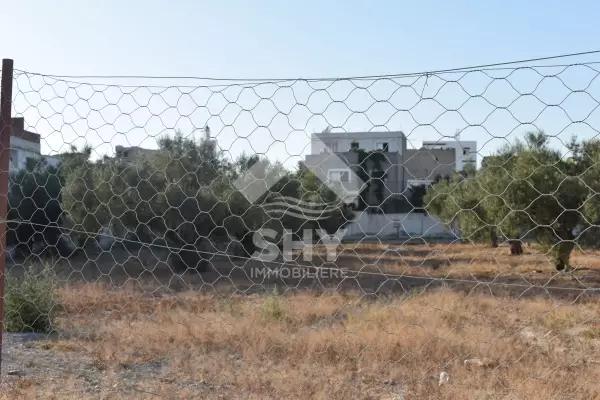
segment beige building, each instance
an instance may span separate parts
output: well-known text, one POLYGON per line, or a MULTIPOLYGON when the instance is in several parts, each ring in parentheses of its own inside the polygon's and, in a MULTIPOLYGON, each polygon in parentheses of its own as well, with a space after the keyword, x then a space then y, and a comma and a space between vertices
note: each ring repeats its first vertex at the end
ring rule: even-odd
POLYGON ((118 145, 115 149, 116 154, 116 158, 122 160, 126 162, 133 162, 141 156, 150 156, 157 153, 160 150, 147 149, 135 146, 130 147, 126 147, 118 145))
MULTIPOLYGON (((412 186, 427 184, 437 180, 452 177, 454 172, 455 149, 411 149, 403 153, 382 151, 375 162, 372 158, 360 163, 359 152, 352 151, 335 154, 336 158, 343 161, 345 165, 341 169, 338 164, 332 169, 331 154, 307 155, 300 167, 307 168, 316 173, 319 178, 323 177, 331 184, 341 184, 350 194, 357 195, 361 190, 361 186, 356 184, 356 180, 365 180, 370 183, 368 192, 362 194, 367 206, 381 207, 384 212, 395 212, 393 204, 395 200, 410 198, 412 186), (378 179, 377 169, 386 175, 383 180, 378 179)), ((353 195, 355 206, 360 206, 360 200, 353 195)))
POLYGON ((411 185, 427 185, 436 180, 450 177, 456 173, 457 149, 453 146, 423 147, 419 149, 406 149, 406 138, 402 132, 359 132, 337 133, 324 132, 313 134, 311 146, 312 154, 305 156, 304 166, 321 170, 319 176, 323 176, 330 181, 341 181, 346 185, 350 176, 350 167, 355 173, 360 164, 359 155, 361 151, 379 151, 381 155, 377 166, 372 160, 364 166, 367 176, 372 176, 371 171, 377 167, 386 172, 385 184, 387 192, 393 194, 403 194, 411 185), (331 167, 331 158, 343 160, 344 167, 337 166, 331 167))
POLYGON ((441 140, 435 141, 425 141, 422 143, 422 147, 429 150, 434 149, 455 149, 455 163, 457 171, 464 171, 465 166, 469 164, 475 166, 477 165, 478 157, 477 141, 473 141, 451 140, 447 141, 441 140))
POLYGON ((25 168, 26 164, 28 158, 37 159, 41 159, 41 144, 40 135, 26 130, 24 126, 24 118, 13 118, 12 123, 12 135, 10 139, 10 158, 9 171, 13 172, 25 168))
POLYGON ((12 135, 10 141, 10 148, 11 154, 10 158, 9 171, 13 172, 24 169, 28 159, 44 160, 47 165, 57 167, 59 164, 59 155, 41 155, 41 135, 30 131, 25 128, 25 122, 23 117, 12 118, 12 135))
POLYGON ((428 149, 423 148, 419 149, 408 149, 403 155, 402 160, 402 164, 404 172, 404 188, 414 185, 429 184, 438 179, 451 178, 455 173, 456 149, 452 148, 438 149, 428 149))

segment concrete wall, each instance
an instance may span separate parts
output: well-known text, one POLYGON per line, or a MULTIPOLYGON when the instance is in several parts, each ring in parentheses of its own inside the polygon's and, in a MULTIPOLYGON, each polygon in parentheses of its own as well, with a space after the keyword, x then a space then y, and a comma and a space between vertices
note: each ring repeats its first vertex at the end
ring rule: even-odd
POLYGON ((445 149, 450 148, 455 149, 455 162, 457 171, 462 171, 466 162, 472 160, 476 166, 478 156, 477 141, 462 141, 450 140, 446 141, 442 140, 437 141, 424 141, 422 146, 428 149, 441 148, 445 149))
MULTIPOLYGON (((329 182, 329 171, 337 171, 344 170, 349 171, 348 182, 339 183, 350 196, 352 198, 358 194, 364 183, 356 173, 356 169, 351 167, 357 163, 358 157, 357 153, 344 153, 336 154, 326 153, 328 154, 307 155, 303 163, 303 167, 307 168, 315 174, 321 182, 329 182)), ((336 190, 336 194, 342 193, 336 190)), ((334 190, 333 186, 329 187, 334 190)))
POLYGON ((311 136, 311 154, 316 155, 321 154, 323 150, 327 147, 333 152, 347 152, 350 148, 352 142, 358 142, 360 148, 368 151, 377 149, 377 143, 388 143, 388 152, 398 152, 402 153, 406 148, 406 138, 402 132, 399 131, 395 132, 358 132, 336 133, 316 133, 311 136))
POLYGON ((455 172, 455 149, 451 148, 447 149, 409 149, 403 155, 403 164, 405 168, 405 181, 417 180, 421 181, 426 180, 433 181, 438 174, 443 178, 447 175, 452 177, 455 172))
POLYGON ((345 238, 362 237, 366 236, 384 238, 394 238, 397 234, 397 228, 394 221, 399 221, 401 236, 403 238, 410 236, 415 237, 426 237, 430 236, 456 238, 458 234, 447 228, 433 217, 418 213, 400 214, 369 214, 365 212, 359 214, 354 222, 345 228, 348 228, 345 238))
MULTIPOLYGON (((438 174, 443 178, 447 176, 452 177, 455 172, 455 149, 409 149, 403 154, 396 152, 389 152, 383 153, 387 159, 380 165, 387 174, 383 199, 404 193, 411 183, 417 182, 420 184, 434 181, 438 174)), ((334 154, 329 153, 314 155, 309 155, 305 157, 304 165, 310 168, 322 180, 327 178, 329 170, 346 168, 350 165, 355 172, 359 169, 358 164, 358 154, 354 152, 341 152, 334 154)), ((365 198, 368 204, 373 205, 378 204, 375 194, 375 185, 371 185, 371 191, 365 198)), ((362 167, 367 171, 371 171, 373 167, 373 161, 369 161, 362 167)), ((359 190, 359 186, 353 180, 347 188, 348 190, 352 185, 352 192, 359 190)))
MULTIPOLYGON (((455 149, 442 149, 424 150, 409 149, 403 154, 392 152, 383 153, 387 159, 380 164, 387 175, 385 183, 386 189, 384 196, 403 193, 411 181, 425 182, 434 180, 438 174, 443 178, 447 176, 452 177, 455 172, 455 149)), ((328 159, 333 158, 332 154, 306 155, 306 164, 319 169, 326 176, 329 166, 328 159)), ((356 171, 358 163, 358 154, 353 152, 343 152, 335 155, 347 165, 352 165, 356 171)), ((369 161, 362 167, 369 171, 373 168, 373 161, 369 161)))
MULTIPOLYGON (((356 180, 360 179, 356 173, 360 169, 359 162, 358 153, 354 152, 342 152, 344 153, 330 154, 307 155, 303 164, 308 167, 321 179, 326 179, 329 170, 335 170, 344 168, 354 170, 353 178, 356 180)), ((403 193, 405 186, 405 182, 404 171, 401 165, 401 154, 394 152, 383 153, 387 159, 381 163, 381 167, 387 175, 385 182, 385 188, 383 196, 385 198, 393 194, 403 193)), ((359 191, 362 185, 356 185, 355 181, 343 186, 350 192, 359 191)), ((376 197, 374 193, 374 185, 372 185, 371 192, 366 199, 369 204, 376 204, 376 197)), ((370 172, 374 165, 370 159, 362 167, 366 172, 370 172)))
POLYGON ((138 158, 142 156, 150 156, 157 153, 159 150, 140 148, 142 147, 132 147, 116 146, 115 151, 116 149, 116 158, 121 159, 127 162, 134 162, 138 158))
POLYGON ((12 118, 12 135, 10 138, 10 156, 9 171, 13 172, 25 168, 28 158, 39 159, 41 155, 40 137, 37 133, 31 132, 25 129, 25 119, 21 118, 12 118))
POLYGON ((41 157, 40 150, 40 143, 33 143, 23 139, 16 137, 12 136, 10 139, 11 153, 11 158, 9 166, 9 171, 16 171, 25 168, 27 158, 31 158, 38 159, 41 157))

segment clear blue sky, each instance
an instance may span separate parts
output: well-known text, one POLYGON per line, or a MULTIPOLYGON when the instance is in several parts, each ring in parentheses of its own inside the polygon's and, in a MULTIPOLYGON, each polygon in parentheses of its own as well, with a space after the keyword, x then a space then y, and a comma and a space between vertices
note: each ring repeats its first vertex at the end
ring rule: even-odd
MULTIPOLYGON (((7 33, 0 43, 0 58, 14 58, 15 68, 27 71, 61 75, 117 75, 198 76, 224 78, 335 77, 412 72, 465 66, 600 49, 600 29, 597 22, 600 6, 598 2, 530 1, 483 2, 475 1, 432 2, 365 1, 148 1, 130 0, 94 2, 70 1, 5 1, 1 5, 1 30, 7 33)), ((227 103, 236 103, 245 109, 254 105, 249 92, 246 106, 234 93, 206 115, 213 114, 208 124, 222 134, 223 147, 235 153, 252 146, 259 152, 267 152, 282 160, 307 150, 308 136, 302 133, 324 128, 327 121, 342 125, 347 130, 370 129, 379 124, 389 130, 404 129, 413 144, 451 134, 464 123, 444 112, 466 95, 456 86, 444 86, 444 93, 437 93, 443 82, 430 79, 424 93, 435 97, 445 106, 438 109, 434 102, 423 102, 413 113, 422 117, 419 123, 435 123, 436 130, 426 130, 406 115, 400 116, 383 107, 370 109, 370 120, 351 114, 334 104, 321 117, 313 118, 331 101, 309 87, 299 88, 307 96, 314 92, 314 107, 297 112, 295 122, 272 120, 278 109, 293 110, 292 94, 265 87, 263 96, 272 98, 273 103, 259 105, 244 117, 239 110, 225 109, 227 103), (256 124, 267 127, 256 130, 256 124)), ((42 111, 31 113, 37 101, 23 96, 15 106, 45 139, 43 145, 46 152, 59 150, 57 143, 86 139, 104 153, 120 143, 151 145, 144 138, 154 133, 140 129, 117 128, 123 135, 113 135, 109 128, 119 123, 115 120, 93 132, 95 123, 81 124, 65 117, 53 123, 45 123, 56 117, 57 109, 41 118, 42 111)), ((566 117, 556 109, 539 120, 548 124, 542 128, 568 138, 575 131, 562 129, 565 124, 594 109, 597 103, 577 94, 562 107, 574 113, 566 117)), ((503 113, 492 113, 486 130, 471 129, 464 132, 461 138, 480 142, 481 153, 485 155, 499 144, 494 137, 507 135, 514 127, 503 113)), ((483 97, 499 105, 511 100, 509 82, 526 87, 535 77, 524 73, 502 82, 496 94, 493 86, 483 97)), ((326 92, 359 111, 369 104, 365 95, 340 85, 326 92)), ((589 70, 575 70, 565 78, 579 88, 594 83, 586 91, 600 100, 600 84, 589 70)), ((483 102, 472 101, 462 108, 466 124, 483 122, 491 112, 483 102)), ((198 121, 184 121, 179 117, 197 108, 189 97, 190 104, 174 102, 171 119, 184 130, 199 125, 198 121)), ((21 75, 17 91, 52 89, 61 94, 59 84, 48 80, 36 87, 36 80, 21 75)), ((569 93, 545 80, 540 90, 550 100, 563 98, 569 93)), ((540 111, 525 99, 512 110, 526 119, 540 111)), ((482 77, 474 76, 462 82, 472 86, 472 93, 480 92, 488 85, 482 77)), ((138 124, 160 132, 160 123, 140 115, 138 124)), ((391 102, 400 108, 415 94, 402 91, 391 102)), ((383 97, 391 92, 380 82, 369 91, 383 97)), ((600 109, 587 119, 592 128, 600 129, 600 109)), ((136 106, 125 111, 111 110, 113 118, 133 115, 136 106)), ((557 61, 600 61, 598 55, 557 61)), ((121 84, 150 84, 146 81, 112 81, 121 84)), ((407 83, 421 92, 424 81, 407 83)), ((93 100, 78 92, 93 109, 93 100)), ((516 123, 515 137, 524 130, 516 123)), ((592 135, 595 129, 589 129, 581 135, 592 135)), ((171 94, 162 94, 168 105, 171 94)), ((152 81, 154 85, 174 82, 152 81)))

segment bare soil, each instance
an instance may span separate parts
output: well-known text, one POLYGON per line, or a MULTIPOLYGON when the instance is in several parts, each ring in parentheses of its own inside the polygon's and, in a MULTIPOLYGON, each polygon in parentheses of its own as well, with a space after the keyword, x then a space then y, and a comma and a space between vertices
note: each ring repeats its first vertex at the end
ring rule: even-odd
MULTIPOLYGON (((9 335, 4 342, 1 398, 112 399, 196 398, 251 399, 450 399, 483 398, 506 399, 543 398, 600 399, 600 304, 597 297, 600 284, 600 257, 595 253, 577 252, 573 258, 576 271, 557 275, 546 256, 526 247, 524 256, 511 257, 506 247, 495 249, 456 244, 420 245, 388 245, 360 243, 344 245, 336 262, 326 261, 324 248, 314 248, 314 260, 266 263, 225 256, 213 256, 208 273, 174 273, 167 264, 164 251, 121 249, 83 253, 70 260, 49 261, 58 275, 61 310, 52 336, 28 337, 9 335), (291 268, 300 265, 316 275, 302 277, 259 275, 264 268, 291 268), (343 269, 343 274, 320 274, 321 268, 343 269), (441 372, 449 374, 450 380, 441 386, 437 383, 441 372), (481 366, 464 365, 468 359, 478 359, 481 366)), ((10 274, 21 275, 24 266, 39 266, 40 259, 11 264, 10 274)))

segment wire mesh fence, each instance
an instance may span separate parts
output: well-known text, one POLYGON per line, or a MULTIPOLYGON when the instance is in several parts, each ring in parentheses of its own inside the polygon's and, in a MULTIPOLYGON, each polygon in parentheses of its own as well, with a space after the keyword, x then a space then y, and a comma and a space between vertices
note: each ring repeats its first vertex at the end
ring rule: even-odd
POLYGON ((376 77, 226 81, 187 78, 61 77, 3 68, 4 79, 2 124, 4 141, 11 121, 10 150, 0 158, 7 207, 5 245, 6 269, 2 379, 7 398, 54 396, 61 398, 491 398, 599 398, 600 338, 598 294, 600 278, 598 239, 600 172, 600 83, 597 62, 564 65, 495 67, 376 77))

